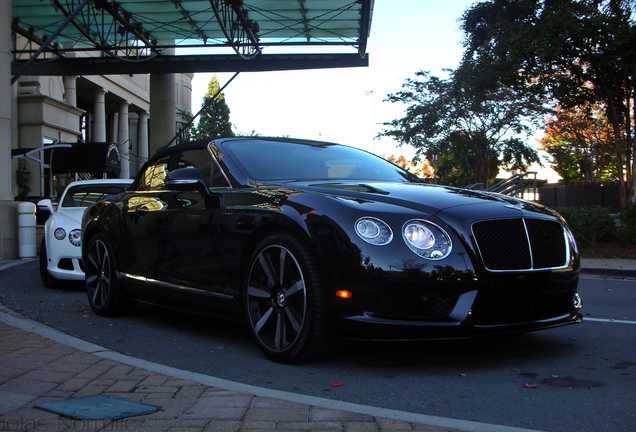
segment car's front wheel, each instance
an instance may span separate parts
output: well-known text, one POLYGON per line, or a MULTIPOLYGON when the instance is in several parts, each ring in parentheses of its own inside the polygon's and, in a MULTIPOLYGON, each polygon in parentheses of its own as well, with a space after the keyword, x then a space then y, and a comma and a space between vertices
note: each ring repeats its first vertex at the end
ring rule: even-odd
POLYGON ((91 238, 87 250, 85 262, 85 283, 89 302, 93 310, 97 315, 104 316, 113 316, 120 315, 131 310, 135 303, 127 298, 122 292, 116 270, 114 258, 113 250, 107 237, 102 234, 98 234, 91 238))
POLYGON ((244 298, 247 317, 253 334, 261 350, 272 360, 287 363, 296 363, 314 360, 326 353, 329 342, 329 335, 326 321, 325 300, 320 281, 318 268, 309 250, 295 237, 285 233, 279 233, 268 236, 259 243, 250 257, 244 285, 244 298))

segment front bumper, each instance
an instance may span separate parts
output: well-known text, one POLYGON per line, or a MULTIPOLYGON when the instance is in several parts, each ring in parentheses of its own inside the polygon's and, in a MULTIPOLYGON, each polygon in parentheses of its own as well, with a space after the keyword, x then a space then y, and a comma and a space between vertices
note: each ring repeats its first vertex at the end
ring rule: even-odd
POLYGON ((411 282, 397 281, 380 285, 376 289, 366 292, 366 300, 358 304, 359 310, 346 310, 342 308, 334 310, 337 333, 341 336, 369 340, 418 340, 468 338, 482 335, 526 332, 578 323, 583 319, 580 313, 581 300, 577 292, 578 271, 557 271, 540 274, 522 275, 517 274, 497 275, 484 281, 468 281, 455 284, 411 282))

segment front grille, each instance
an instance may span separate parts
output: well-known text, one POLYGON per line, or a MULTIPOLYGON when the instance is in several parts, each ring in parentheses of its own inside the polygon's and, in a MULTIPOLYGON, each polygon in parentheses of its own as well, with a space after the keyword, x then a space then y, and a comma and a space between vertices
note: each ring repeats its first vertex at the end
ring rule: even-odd
POLYGON ((373 309, 374 315, 381 317, 397 319, 439 319, 448 316, 452 311, 457 301, 459 296, 455 290, 451 288, 441 289, 398 288, 393 286, 383 290, 378 297, 376 305, 373 309))
POLYGON ((477 222, 472 225, 474 237, 485 267, 492 271, 504 271, 537 270, 564 267, 567 263, 567 246, 563 228, 559 222, 535 219, 505 219, 477 222))

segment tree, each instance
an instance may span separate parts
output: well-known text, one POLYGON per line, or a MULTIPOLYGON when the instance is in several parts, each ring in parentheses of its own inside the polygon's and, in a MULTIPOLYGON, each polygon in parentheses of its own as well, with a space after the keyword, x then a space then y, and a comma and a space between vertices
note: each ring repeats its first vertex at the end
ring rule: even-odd
MULTIPOLYGON (((421 71, 415 74, 420 79, 407 79, 402 91, 388 96, 390 102, 407 104, 405 117, 383 124, 388 127, 379 135, 395 138, 400 145, 409 144, 416 148, 416 161, 423 156, 431 161, 440 156, 437 169, 453 174, 453 182, 466 181, 462 186, 468 183, 480 183, 487 185, 497 174, 499 168, 525 170, 529 164, 540 161, 537 152, 519 139, 520 135, 529 133, 538 113, 544 111, 543 107, 529 99, 518 98, 507 89, 502 87, 479 94, 465 92, 454 80, 454 74, 448 79, 442 79, 421 71)), ((437 178, 451 178, 444 175, 437 178)))
POLYGON ((521 94, 548 95, 556 99, 564 109, 589 104, 598 104, 603 107, 612 130, 619 179, 621 183, 623 205, 634 195, 636 167, 634 157, 636 150, 635 131, 636 103, 636 30, 634 23, 636 4, 633 0, 490 0, 474 4, 462 17, 466 51, 457 73, 461 79, 473 83, 472 88, 491 89, 503 85, 514 87, 521 94))
POLYGON ((407 161, 404 156, 397 156, 397 157, 393 154, 389 155, 382 155, 382 157, 389 161, 394 163, 399 166, 405 169, 419 177, 426 178, 433 178, 433 169, 427 161, 422 162, 420 161, 407 161))
POLYGON ((618 176, 612 130, 604 111, 598 106, 587 105, 569 110, 558 108, 555 116, 548 119, 546 124, 545 135, 541 141, 542 147, 551 157, 554 170, 565 180, 576 180, 580 179, 602 181, 615 180, 618 176))
POLYGON ((192 128, 191 135, 193 139, 228 137, 234 136, 232 129, 232 124, 230 121, 230 110, 225 101, 223 93, 218 94, 220 87, 216 75, 213 75, 208 85, 208 89, 204 97, 202 105, 203 111, 201 112, 198 124, 192 128), (216 95, 215 99, 211 99, 216 95))

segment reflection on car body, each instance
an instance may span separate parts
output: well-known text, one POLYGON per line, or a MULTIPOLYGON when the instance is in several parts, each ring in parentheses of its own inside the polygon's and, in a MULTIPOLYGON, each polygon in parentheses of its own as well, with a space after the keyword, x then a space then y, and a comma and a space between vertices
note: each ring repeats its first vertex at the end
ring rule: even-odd
POLYGON ((82 249, 86 268, 86 289, 94 312, 107 316, 128 312, 138 300, 195 312, 209 313, 246 320, 260 349, 272 360, 298 363, 323 356, 334 336, 379 340, 416 340, 530 331, 580 322, 577 287, 580 262, 573 236, 562 218, 550 209, 510 197, 455 188, 430 185, 390 162, 358 149, 330 143, 277 138, 232 138, 195 141, 166 149, 149 160, 127 192, 89 207, 84 216, 82 249))

